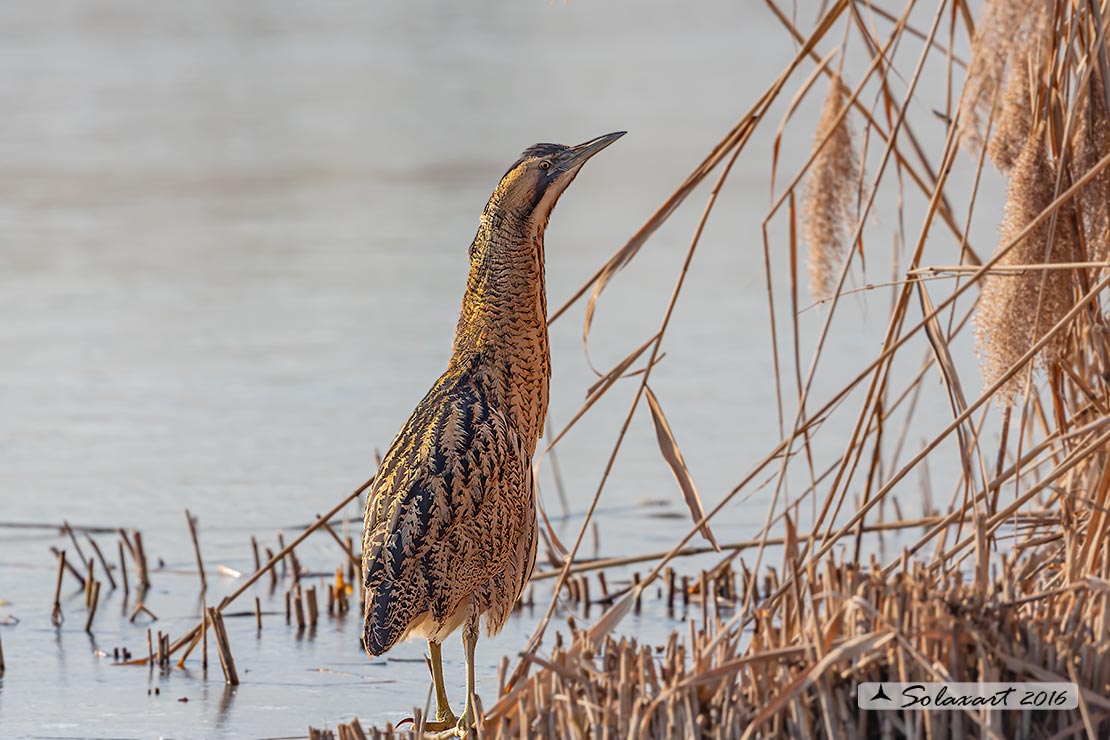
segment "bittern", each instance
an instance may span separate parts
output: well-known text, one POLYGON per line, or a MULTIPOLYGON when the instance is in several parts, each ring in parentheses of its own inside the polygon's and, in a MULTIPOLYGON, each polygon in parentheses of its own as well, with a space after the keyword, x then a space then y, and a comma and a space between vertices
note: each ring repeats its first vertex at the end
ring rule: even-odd
POLYGON ((544 248, 544 231, 556 202, 588 159, 624 134, 619 131, 573 146, 540 143, 528 148, 499 181, 481 215, 478 231, 469 248, 469 273, 449 366, 420 402, 389 447, 368 495, 362 546, 365 595, 363 644, 369 655, 378 657, 407 636, 427 639, 438 714, 434 728, 466 731, 474 722, 474 654, 482 615, 490 637, 500 631, 530 576, 535 561, 537 536, 532 459, 544 425, 549 395, 550 361, 547 327, 544 248), (445 691, 440 645, 460 625, 465 652, 467 697, 461 718, 454 716, 445 691))

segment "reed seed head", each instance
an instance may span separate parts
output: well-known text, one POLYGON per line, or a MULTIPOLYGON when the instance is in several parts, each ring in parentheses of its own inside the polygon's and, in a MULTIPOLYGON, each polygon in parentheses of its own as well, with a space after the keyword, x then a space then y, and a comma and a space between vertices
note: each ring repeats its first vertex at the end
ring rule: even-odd
MULTIPOLYGON (((1028 270, 1021 273, 992 273, 985 278, 976 321, 977 346, 986 384, 992 385, 1003 377, 1032 346, 1046 334, 1075 304, 1071 270, 1028 270)), ((1028 139, 1011 172, 999 249, 1013 242, 1032 221, 1046 210, 1053 200, 1057 173, 1047 149, 1042 126, 1028 139)), ((1069 202, 1059 208, 1049 244, 1051 218, 1046 218, 1017 242, 997 263, 1001 267, 1077 261, 1075 207, 1069 202)), ((1035 364, 1043 368, 1059 359, 1067 346, 1067 334, 1062 332, 1038 353, 1035 364)), ((1022 389, 1025 373, 1019 371, 1000 388, 1000 399, 1011 405, 1022 389)))
POLYGON ((840 114, 848 104, 849 91, 838 75, 832 80, 817 128, 815 146, 819 148, 810 168, 804 188, 802 205, 803 237, 809 248, 810 291, 815 300, 826 297, 835 290, 841 265, 856 222, 856 197, 860 168, 848 116, 840 114))
POLYGON ((1029 17, 1035 0, 985 0, 977 23, 965 85, 960 99, 958 128, 961 141, 977 154, 984 145, 984 131, 995 107, 1003 102, 1002 94, 1005 87, 1007 63, 1015 49, 1022 44, 1022 26, 1029 17))

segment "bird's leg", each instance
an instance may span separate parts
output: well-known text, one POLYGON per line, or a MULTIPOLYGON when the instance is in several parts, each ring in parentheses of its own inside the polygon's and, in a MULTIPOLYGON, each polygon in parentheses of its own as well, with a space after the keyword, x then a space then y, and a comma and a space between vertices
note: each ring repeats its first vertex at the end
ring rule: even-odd
POLYGON ((457 729, 463 734, 472 727, 476 720, 474 708, 475 678, 475 649, 478 637, 478 619, 468 620, 463 630, 463 640, 465 652, 467 692, 463 715, 458 721, 457 729))
POLYGON ((444 728, 450 727, 456 723, 457 719, 452 711, 446 693, 443 675, 441 648, 441 644, 429 639, 430 664, 436 699, 436 715, 437 723, 442 723, 444 728))

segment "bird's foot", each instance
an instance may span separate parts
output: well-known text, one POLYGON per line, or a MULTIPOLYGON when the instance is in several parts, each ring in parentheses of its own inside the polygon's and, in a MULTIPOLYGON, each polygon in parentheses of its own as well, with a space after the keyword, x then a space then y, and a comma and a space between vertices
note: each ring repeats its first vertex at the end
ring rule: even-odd
POLYGON ((425 740, 448 740, 454 738, 467 738, 475 723, 472 710, 468 707, 462 718, 455 720, 453 717, 450 721, 440 720, 433 722, 426 722, 424 726, 425 732, 425 740))
POLYGON ((448 727, 444 727, 444 723, 438 722, 429 722, 425 724, 425 740, 452 740, 456 738, 464 738, 468 736, 468 730, 460 728, 457 723, 452 724, 448 727))
POLYGON ((457 726, 458 719, 450 709, 450 708, 437 710, 435 721, 426 721, 424 725, 426 733, 439 733, 449 730, 454 731, 457 726))
POLYGON ((457 720, 448 722, 438 720, 436 721, 426 721, 424 724, 425 737, 429 738, 450 737, 454 737, 457 720))
POLYGON ((456 731, 459 737, 465 737, 468 732, 473 726, 475 722, 473 708, 468 700, 465 708, 463 716, 458 719, 456 726, 456 731))

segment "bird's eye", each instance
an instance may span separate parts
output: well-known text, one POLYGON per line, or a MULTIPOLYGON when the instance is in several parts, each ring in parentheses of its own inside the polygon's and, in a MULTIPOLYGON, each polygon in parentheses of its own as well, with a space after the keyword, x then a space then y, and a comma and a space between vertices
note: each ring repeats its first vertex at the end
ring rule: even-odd
POLYGON ((545 160, 540 162, 539 166, 541 170, 549 170, 553 164, 549 161, 545 160))

